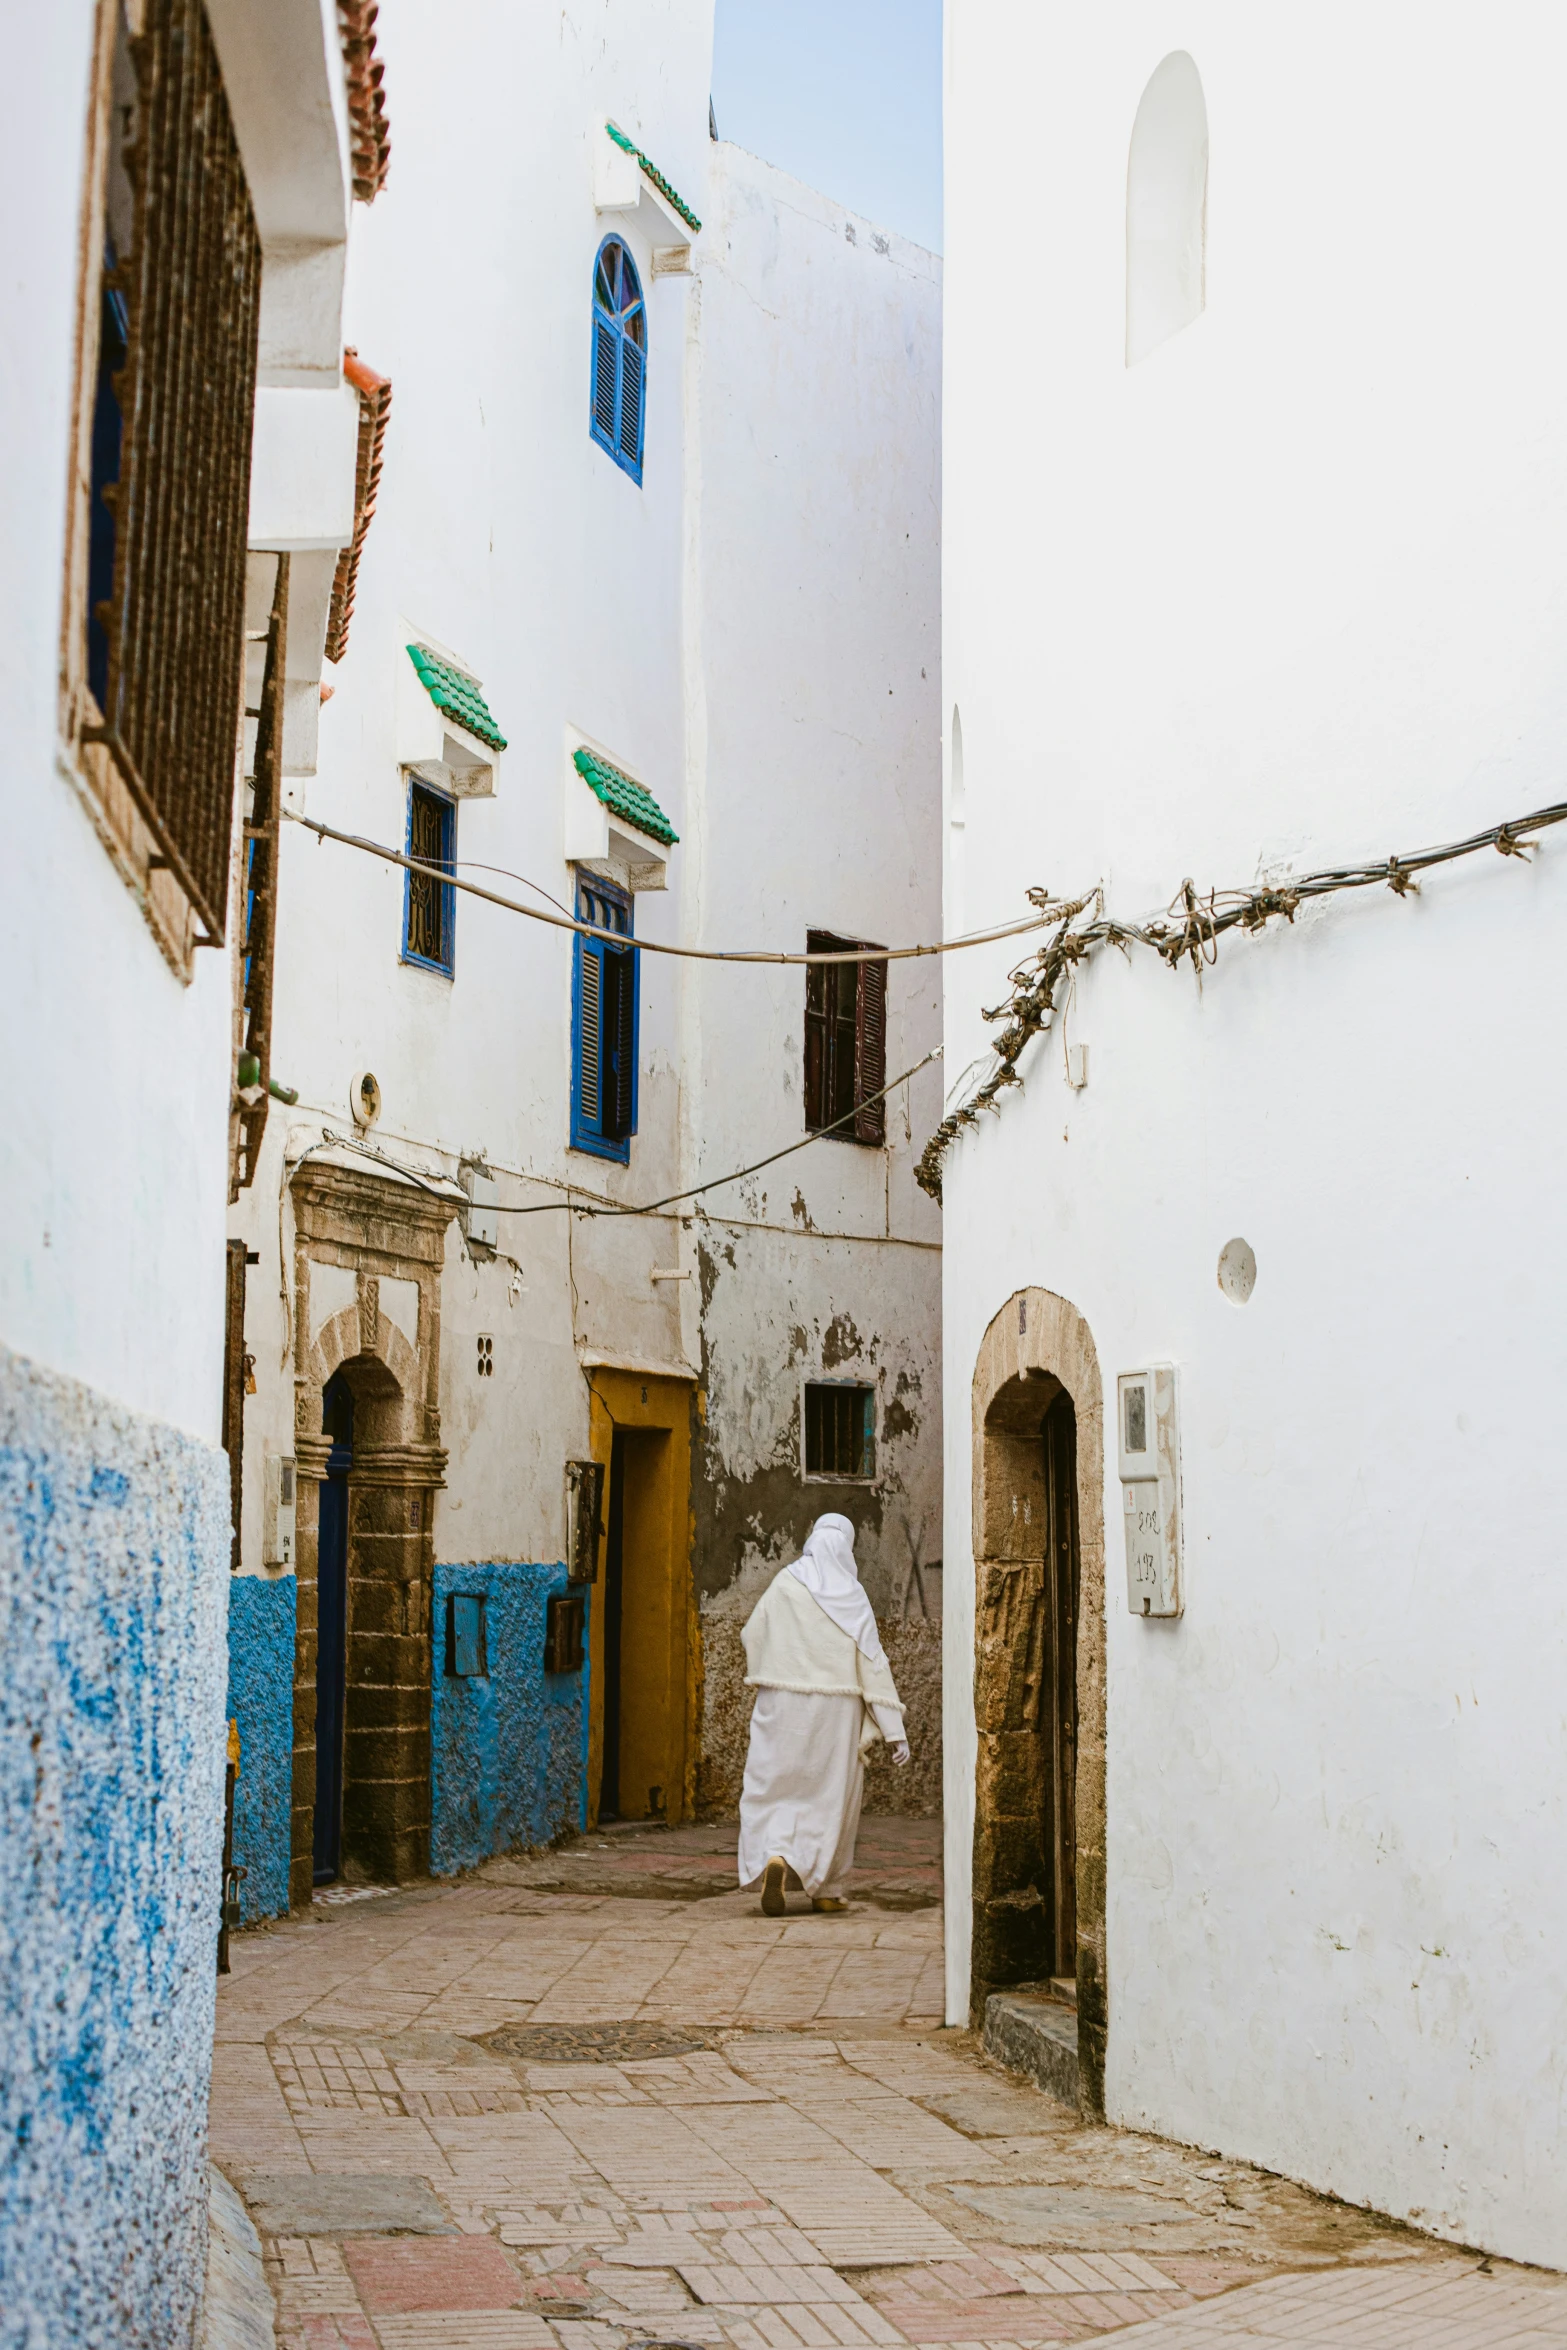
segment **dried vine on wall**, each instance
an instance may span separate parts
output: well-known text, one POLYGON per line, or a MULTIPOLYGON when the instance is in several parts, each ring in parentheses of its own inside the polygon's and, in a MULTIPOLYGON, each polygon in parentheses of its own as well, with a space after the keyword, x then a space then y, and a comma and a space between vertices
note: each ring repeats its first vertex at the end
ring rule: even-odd
POLYGON ((1524 817, 1503 822, 1465 839, 1382 861, 1323 870, 1242 889, 1210 890, 1204 898, 1188 877, 1162 917, 1126 924, 1104 914, 1100 890, 1072 900, 1057 900, 1042 888, 1027 893, 1041 917, 1058 924, 1046 944, 1009 974, 1010 994, 1004 1002, 983 1012, 987 1021, 1005 1023, 993 1049, 997 1066, 934 1131, 916 1167, 916 1181, 936 1201, 942 1197, 942 1162, 949 1144, 985 1110, 996 1110, 1001 1093, 1021 1082, 1017 1067, 1028 1042, 1051 1026, 1060 987, 1100 947, 1151 947, 1173 971, 1187 961, 1198 973, 1216 961, 1220 936, 1233 929, 1258 932, 1277 916, 1292 921, 1301 904, 1342 891, 1385 885, 1401 897, 1419 894, 1418 874, 1490 848, 1505 856, 1529 858, 1525 836, 1567 820, 1567 803, 1557 803, 1524 817))

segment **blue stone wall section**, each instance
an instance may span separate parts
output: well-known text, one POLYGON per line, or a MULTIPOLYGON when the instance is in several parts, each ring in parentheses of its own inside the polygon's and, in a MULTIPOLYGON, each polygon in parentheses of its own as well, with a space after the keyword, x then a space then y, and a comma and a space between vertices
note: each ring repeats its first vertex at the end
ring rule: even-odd
POLYGON ((546 1605, 549 1594, 568 1590, 565 1565, 509 1564, 435 1567, 435 1640, 432 1718, 432 1874, 450 1874, 517 1845, 539 1845, 586 1825, 587 1668, 574 1675, 547 1675, 543 1669, 546 1605), (489 1672, 482 1678, 454 1678, 446 1672, 447 1596, 461 1593, 485 1598, 489 1672))
POLYGON ((19 2350, 187 2350, 198 2316, 206 2248, 206 2150, 222 1829, 224 1649, 230 1539, 228 1469, 222 1453, 0 1349, 0 2179, 0 2346, 19 2350))
POLYGON ((237 1722, 241 1753, 234 1812, 234 1860, 248 1872, 238 1888, 242 1924, 288 1915, 297 1579, 290 1573, 276 1578, 237 1575, 229 1583, 227 1716, 237 1722))

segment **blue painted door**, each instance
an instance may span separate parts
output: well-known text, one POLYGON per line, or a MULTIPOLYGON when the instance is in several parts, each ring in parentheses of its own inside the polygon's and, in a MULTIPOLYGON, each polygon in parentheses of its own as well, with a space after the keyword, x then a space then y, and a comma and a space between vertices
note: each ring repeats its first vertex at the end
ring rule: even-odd
POLYGON ((324 1391, 323 1432, 332 1439, 325 1478, 320 1487, 318 1551, 318 1636, 316 1682, 316 1788, 314 1818, 314 1882, 320 1884, 335 1881, 342 1863, 343 1743, 346 1685, 347 1576, 349 1472, 352 1461, 352 1395, 339 1374, 324 1391))

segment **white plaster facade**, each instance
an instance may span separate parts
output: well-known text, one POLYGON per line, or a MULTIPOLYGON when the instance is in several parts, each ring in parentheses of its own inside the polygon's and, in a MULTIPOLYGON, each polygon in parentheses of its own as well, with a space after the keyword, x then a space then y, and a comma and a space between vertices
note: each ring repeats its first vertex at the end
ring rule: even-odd
MULTIPOLYGON (((0 1144, 0 1608, 7 1662, 0 1716, 0 2075, 10 2161, 0 2225, 6 2332, 15 2340, 185 2346, 199 2323, 207 2208, 206 2119, 223 1807, 229 1469, 219 1448, 232 999, 228 956, 188 951, 189 912, 139 820, 114 817, 80 739, 86 483, 80 463, 94 396, 114 7, 63 0, 10 26, 0 181, 16 236, 0 304, 1 402, 10 477, 0 563, 0 735, 15 884, 0 952, 6 1091, 12 1106, 0 1144)), ((290 0, 264 14, 211 0, 221 67, 241 32, 250 107, 231 110, 262 239, 262 310, 285 261, 267 223, 308 236, 319 389, 298 399, 335 401, 349 198, 343 59, 334 0, 290 0)), ((346 484, 316 483, 329 510, 301 522, 323 551, 354 487, 351 444, 346 484)))
MULTIPOLYGON (((1078 977, 1068 1022, 1028 1048, 1018 1091, 946 1158, 948 2013, 967 2012, 974 1765, 970 1382, 986 1324, 1028 1284, 1069 1299, 1093 1333, 1112 1431, 1118 1372, 1176 1363, 1183 1420, 1185 1615, 1158 1623, 1127 1612, 1114 1442, 1106 1442, 1108 2108, 1111 2118, 1217 2148, 1517 2259, 1567 2264, 1562 2113, 1567 1775, 1559 1669, 1567 1617, 1550 1501, 1551 1435, 1563 1403, 1556 1045, 1565 852, 1551 832, 1530 865, 1490 854, 1429 877, 1418 900, 1373 890, 1226 941, 1200 985, 1144 952, 1102 954, 1078 977), (1250 1303, 1220 1294, 1216 1261, 1234 1236, 1256 1250, 1250 1303), (1067 1085, 1062 1043, 1089 1046, 1087 1087, 1067 1085)), ((1103 890, 1113 914, 1147 916, 1192 876, 1202 890, 1437 843, 1558 800, 1567 722, 1560 621, 1567 595, 1567 313, 1553 291, 1567 172, 1553 111, 1567 35, 1549 11, 1513 6, 1475 20, 1329 5, 1310 24, 1208 0, 1101 10, 953 0, 948 8, 944 610, 949 929, 1017 915, 1024 885, 1103 890), (1128 366, 1128 153, 1140 101, 1161 60, 1188 51, 1207 101, 1205 309, 1128 366), (1027 89, 1027 124, 998 132, 998 92, 1027 89)), ((983 1050, 1010 956, 996 949, 950 976, 945 1027, 951 1081, 983 1050)))
MULTIPOLYGON (((544 908, 572 903, 574 865, 601 813, 569 761, 587 743, 641 780, 681 834, 634 908, 639 939, 803 951, 810 925, 892 944, 935 936, 940 921, 938 632, 940 263, 708 134, 711 0, 580 1, 548 17, 486 1, 454 21, 405 4, 384 6, 377 31, 397 105, 392 184, 354 236, 345 336, 394 389, 378 506, 362 559, 351 638, 320 720, 320 770, 293 801, 308 817, 401 849, 407 820, 407 642, 421 636, 476 674, 506 742, 490 790, 459 801, 456 856, 471 879, 544 908), (646 456, 639 487, 588 436, 593 259, 608 232, 623 235, 639 268, 649 316, 646 456), (693 234, 603 136, 610 118, 638 142, 704 224, 693 234)), ((246 1322, 259 1390, 246 1406, 244 1569, 262 1568, 266 1459, 295 1449, 294 1363, 279 1261, 292 1264, 287 1169, 329 1129, 350 1137, 349 1088, 373 1070, 384 1105, 370 1142, 400 1163, 456 1178, 464 1158, 485 1160, 500 1190, 499 1258, 475 1260, 452 1225, 442 1297, 441 1440, 450 1455, 434 1528, 440 1561, 554 1561, 565 1555, 566 1462, 587 1452, 592 1360, 685 1371, 705 1397, 705 1457, 694 1466, 696 1587, 716 1594, 754 1557, 778 1557, 841 1492, 800 1475, 800 1386, 813 1368, 877 1386, 881 1433, 876 1486, 847 1491, 877 1603, 902 1610, 910 1535, 928 1568, 939 1558, 939 1218, 910 1175, 941 1094, 934 1068, 890 1101, 886 1149, 822 1141, 755 1178, 658 1217, 598 1222, 561 1212, 563 1202, 657 1200, 799 1140, 805 974, 640 958, 640 1114, 627 1167, 570 1149, 571 938, 459 893, 453 978, 402 962, 403 872, 285 824, 271 1068, 300 1102, 273 1106, 257 1178, 230 1218, 254 1250, 246 1322), (723 1486, 724 1512, 708 1524, 702 1495, 723 1486)), ((887 1073, 893 1077, 939 1042, 939 980, 928 963, 891 967, 887 1073)))

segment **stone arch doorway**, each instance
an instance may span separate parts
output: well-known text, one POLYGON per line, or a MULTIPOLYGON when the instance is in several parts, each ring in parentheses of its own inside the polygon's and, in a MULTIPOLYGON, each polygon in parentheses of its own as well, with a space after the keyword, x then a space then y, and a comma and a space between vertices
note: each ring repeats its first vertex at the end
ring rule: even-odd
POLYGON ((976 1751, 971 2012, 981 2022, 986 1995, 1014 1983, 1064 1976, 1075 1980, 1083 2095, 1090 2109, 1102 2110, 1107 2007, 1105 1978, 1103 1389, 1096 1352, 1085 1321, 1067 1301, 1041 1288, 1017 1292, 991 1323, 981 1344, 973 1383, 976 1751))
POLYGON ((451 1203, 428 1193, 354 1170, 314 1163, 295 1175, 294 1353, 296 1370, 297 1574, 291 1906, 308 1904, 318 1870, 362 1881, 401 1882, 429 1873, 435 1495, 443 1486, 446 1455, 439 1442, 439 1283, 451 1203), (340 1728, 320 1682, 335 1625, 323 1625, 322 1569, 322 1538, 340 1544, 341 1668, 340 1728), (336 1839, 330 1812, 317 1841, 317 1789, 341 1821, 336 1839), (318 1752, 318 1732, 337 1750, 318 1752))

